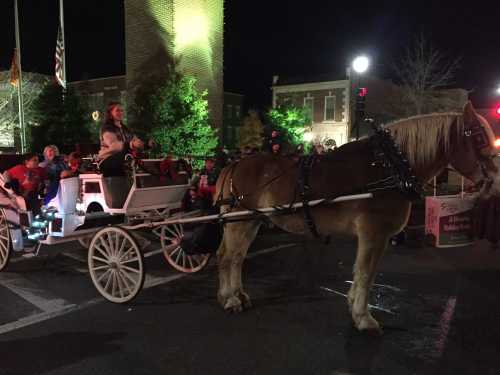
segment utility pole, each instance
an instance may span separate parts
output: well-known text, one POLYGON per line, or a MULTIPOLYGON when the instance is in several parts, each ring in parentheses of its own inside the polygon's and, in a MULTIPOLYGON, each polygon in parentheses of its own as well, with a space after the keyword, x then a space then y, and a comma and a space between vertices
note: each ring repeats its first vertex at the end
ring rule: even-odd
POLYGON ((15 12, 15 28, 16 50, 16 61, 19 73, 18 84, 18 99, 19 121, 20 129, 21 149, 21 153, 25 153, 27 151, 26 138, 26 132, 24 120, 23 96, 22 93, 22 77, 21 54, 21 48, 19 28, 18 4, 18 0, 14 0, 15 12))

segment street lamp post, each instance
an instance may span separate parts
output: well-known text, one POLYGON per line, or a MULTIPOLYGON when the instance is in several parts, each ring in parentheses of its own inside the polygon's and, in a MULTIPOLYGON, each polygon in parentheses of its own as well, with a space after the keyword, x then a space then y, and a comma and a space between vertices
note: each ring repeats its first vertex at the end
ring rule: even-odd
POLYGON ((356 140, 358 140, 360 135, 360 128, 362 120, 362 117, 364 117, 364 106, 366 93, 366 89, 361 87, 361 75, 365 73, 368 69, 370 64, 369 58, 363 55, 355 58, 352 63, 352 67, 356 75, 355 106, 355 118, 356 136, 356 140))

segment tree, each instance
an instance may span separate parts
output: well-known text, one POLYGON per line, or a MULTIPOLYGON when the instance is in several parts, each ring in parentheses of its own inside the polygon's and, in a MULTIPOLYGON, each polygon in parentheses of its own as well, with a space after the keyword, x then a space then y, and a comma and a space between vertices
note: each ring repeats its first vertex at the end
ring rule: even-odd
POLYGON ((76 144, 91 143, 96 141, 92 137, 92 130, 93 124, 87 107, 80 96, 76 95, 72 89, 68 89, 64 94, 62 89, 59 85, 53 84, 45 86, 39 97, 35 100, 33 108, 35 124, 31 130, 31 135, 33 142, 33 151, 41 151, 48 144, 55 144, 63 149, 68 148, 68 151, 74 149, 76 144))
POLYGON ((398 79, 403 86, 405 99, 409 101, 414 110, 412 114, 421 114, 426 111, 427 104, 437 89, 445 87, 452 83, 460 62, 460 58, 449 59, 440 51, 434 48, 424 35, 420 34, 411 46, 407 48, 405 54, 399 62, 393 65, 398 79))
MULTIPOLYGON (((6 85, 6 88, 0 92, 0 133, 8 142, 12 142, 12 147, 16 144, 20 144, 20 134, 17 87, 6 85)), ((24 120, 27 136, 27 140, 29 141, 30 128, 32 127, 34 122, 33 105, 45 86, 51 80, 47 77, 36 73, 23 72, 23 78, 22 82, 23 88, 23 102, 24 120)), ((1 78, 6 81, 7 76, 1 78)))
POLYGON ((244 117, 242 126, 240 130, 239 145, 240 150, 246 147, 255 148, 261 149, 264 138, 263 135, 264 131, 264 127, 262 123, 258 113, 254 110, 250 110, 247 116, 244 117))
POLYGON ((304 143, 303 136, 310 126, 311 124, 311 117, 308 109, 303 107, 298 107, 291 104, 284 104, 268 111, 268 117, 272 127, 280 132, 283 141, 292 145, 297 146, 304 143))
POLYGON ((177 73, 172 75, 161 84, 156 89, 147 101, 143 101, 142 110, 150 115, 152 128, 150 132, 152 136, 161 147, 163 152, 179 157, 192 156, 204 157, 212 153, 218 142, 216 133, 209 123, 208 103, 206 99, 207 91, 200 92, 196 87, 196 79, 191 76, 184 76, 177 73))

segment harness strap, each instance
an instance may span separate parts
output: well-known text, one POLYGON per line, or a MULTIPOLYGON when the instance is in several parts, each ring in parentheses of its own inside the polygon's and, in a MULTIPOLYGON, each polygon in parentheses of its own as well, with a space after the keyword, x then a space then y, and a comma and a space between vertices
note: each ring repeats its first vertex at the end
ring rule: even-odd
POLYGON ((318 233, 317 228, 310 210, 309 201, 310 201, 311 189, 309 181, 310 172, 316 158, 315 155, 311 155, 307 156, 301 157, 300 161, 299 170, 300 170, 299 179, 300 194, 302 199, 303 207, 304 220, 311 233, 314 237, 319 238, 320 234, 318 233))

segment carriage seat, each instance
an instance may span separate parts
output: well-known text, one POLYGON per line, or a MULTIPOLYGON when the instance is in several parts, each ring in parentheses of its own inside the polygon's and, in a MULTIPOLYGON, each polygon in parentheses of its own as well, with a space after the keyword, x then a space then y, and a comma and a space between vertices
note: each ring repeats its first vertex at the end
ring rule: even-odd
POLYGON ((55 197, 47 203, 46 207, 55 207, 60 214, 73 214, 76 210, 76 204, 79 192, 79 185, 80 185, 78 177, 72 177, 68 178, 60 179, 57 193, 55 197))
POLYGON ((124 176, 115 176, 113 177, 103 177, 102 180, 103 191, 106 204, 110 208, 119 209, 123 208, 127 198, 130 191, 131 186, 129 178, 124 176))

